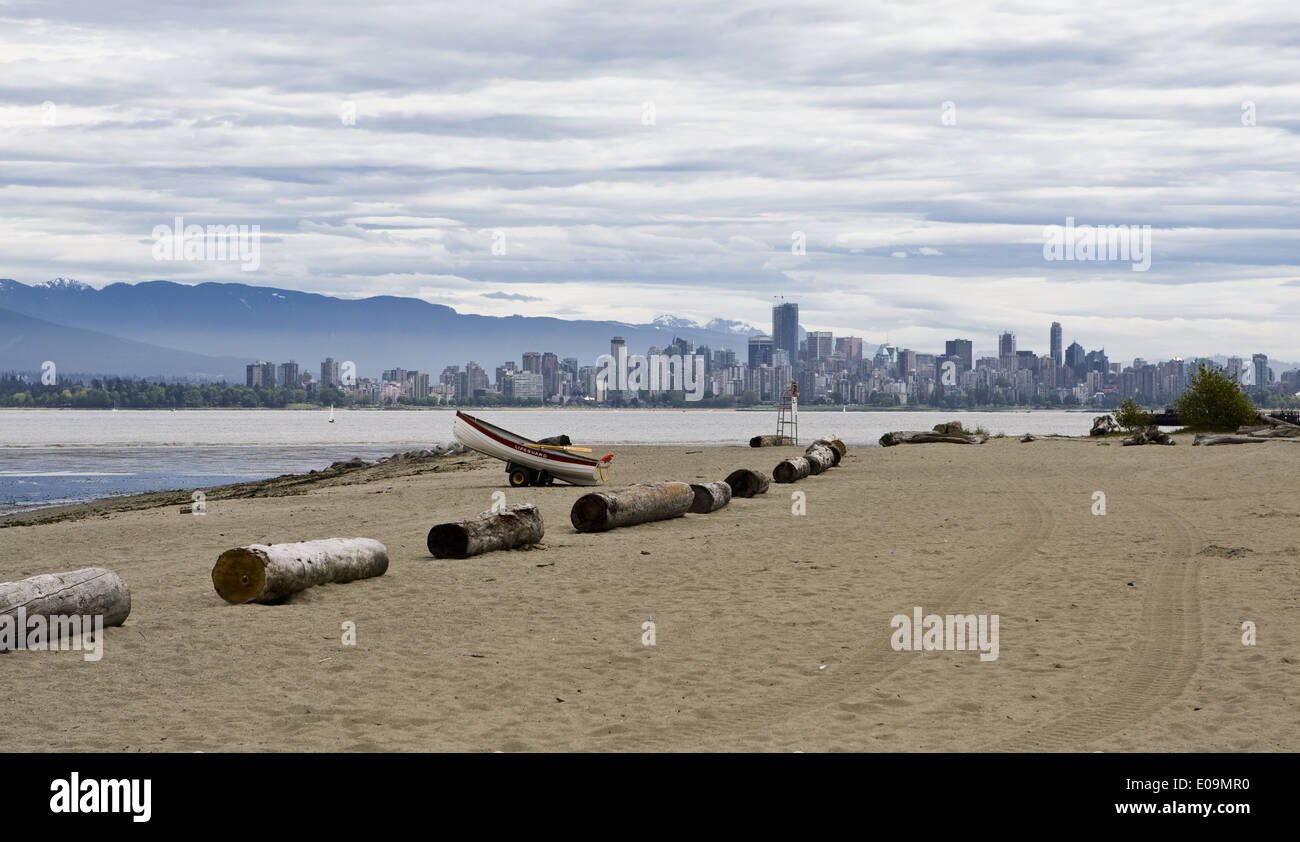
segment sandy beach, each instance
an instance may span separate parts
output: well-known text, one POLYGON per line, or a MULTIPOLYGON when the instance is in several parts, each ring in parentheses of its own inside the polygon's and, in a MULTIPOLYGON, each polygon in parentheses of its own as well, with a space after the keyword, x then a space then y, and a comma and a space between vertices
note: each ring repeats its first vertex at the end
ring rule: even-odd
MULTIPOLYGON (((16 652, 0 656, 6 724, 0 735, 2 751, 1096 751, 1300 751, 1300 572, 1299 446, 1283 441, 1248 447, 1120 447, 1118 441, 1008 439, 977 446, 937 445, 851 449, 839 468, 715 512, 592 535, 573 531, 568 510, 584 489, 565 487, 510 489, 501 462, 475 455, 419 460, 237 498, 211 492, 204 517, 181 514, 177 495, 150 496, 142 508, 94 504, 0 528, 0 582, 88 566, 108 566, 130 583, 134 608, 125 626, 107 630, 103 660, 86 663, 79 653, 16 652), (242 544, 367 536, 386 543, 392 563, 381 578, 309 589, 278 605, 226 605, 214 591, 209 573, 220 552, 242 544), (509 503, 537 503, 548 527, 542 547, 453 561, 432 559, 424 543, 430 526, 486 511, 500 490, 509 503), (999 657, 984 662, 976 651, 894 651, 891 617, 924 613, 999 615, 999 657), (657 645, 642 645, 642 623, 654 617, 657 645), (792 514, 792 490, 806 493, 806 516, 792 514), (343 623, 356 624, 356 646, 342 645, 343 623), (1246 621, 1256 624, 1258 644, 1242 645, 1246 621), (1106 514, 1093 514, 1096 491, 1106 495, 1106 514)), ((742 466, 766 471, 799 448, 618 447, 611 486, 654 480, 713 481, 742 466)))

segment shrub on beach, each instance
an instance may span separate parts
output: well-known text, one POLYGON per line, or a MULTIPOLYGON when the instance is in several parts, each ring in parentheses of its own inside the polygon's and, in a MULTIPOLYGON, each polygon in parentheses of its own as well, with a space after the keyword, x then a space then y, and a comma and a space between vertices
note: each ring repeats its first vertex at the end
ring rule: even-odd
POLYGON ((1145 412, 1130 398, 1126 398, 1122 403, 1120 409, 1114 414, 1115 421, 1126 430, 1131 432, 1147 428, 1154 420, 1152 414, 1145 412))
POLYGON ((1195 430, 1234 432, 1238 427, 1257 423, 1257 411, 1235 381, 1216 369, 1211 369, 1202 365, 1191 379, 1185 391, 1175 402, 1175 410, 1182 426, 1195 430))

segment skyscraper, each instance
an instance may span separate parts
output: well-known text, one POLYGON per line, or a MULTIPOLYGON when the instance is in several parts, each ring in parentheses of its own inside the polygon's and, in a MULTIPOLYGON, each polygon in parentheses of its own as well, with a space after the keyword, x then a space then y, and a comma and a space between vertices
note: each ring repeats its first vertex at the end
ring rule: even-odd
POLYGON ((528 373, 541 374, 541 352, 529 351, 522 354, 522 371, 528 373))
POLYGON ((321 384, 322 388, 336 387, 340 384, 339 367, 339 363, 331 357, 327 357, 321 364, 321 384))
POLYGON ((1000 335, 999 344, 999 357, 1012 357, 1016 356, 1016 336, 1008 331, 1000 335))
POLYGON ((559 393, 559 379, 560 363, 557 355, 552 352, 544 352, 541 358, 540 369, 543 379, 543 399, 547 400, 559 393))
POLYGON ((822 360, 829 359, 833 351, 833 337, 831 331, 809 331, 807 335, 808 352, 807 356, 809 360, 822 360))
POLYGON ((945 342, 945 353, 948 357, 962 360, 960 365, 961 371, 969 371, 974 369, 973 350, 973 341, 965 339, 955 339, 945 342))
POLYGON ((772 322, 773 326, 771 340, 773 348, 787 351, 792 364, 797 368, 797 362, 799 358, 799 315, 798 304, 792 303, 784 303, 778 305, 774 305, 772 311, 772 322))
POLYGON ((772 365, 774 345, 772 337, 759 334, 750 337, 748 345, 748 363, 750 368, 756 368, 762 365, 772 365))
POLYGON ((299 388, 301 384, 299 365, 295 360, 279 365, 279 376, 278 378, 280 385, 290 388, 299 388))
POLYGON ((1063 364, 1062 345, 1062 325, 1058 322, 1053 322, 1050 331, 1050 356, 1057 366, 1063 364))
POLYGON ((1253 355, 1252 361, 1254 372, 1254 378, 1253 385, 1260 387, 1264 387, 1268 385, 1271 379, 1268 363, 1268 358, 1266 354, 1258 353, 1253 355))

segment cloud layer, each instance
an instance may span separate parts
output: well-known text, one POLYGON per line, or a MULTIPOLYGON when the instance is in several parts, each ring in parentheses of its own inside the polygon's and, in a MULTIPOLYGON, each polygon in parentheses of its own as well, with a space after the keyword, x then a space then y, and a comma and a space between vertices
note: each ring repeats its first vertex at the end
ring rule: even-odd
POLYGON ((346 296, 413 295, 468 312, 646 320, 666 311, 703 322, 718 316, 766 325, 774 295, 799 301, 804 326, 933 350, 959 334, 990 348, 1001 329, 1017 332, 1022 346, 1046 351, 1049 322, 1062 321, 1066 340, 1108 349, 1114 359, 1218 352, 1300 359, 1300 199, 1300 49, 1288 0, 1237 6, 1109 3, 741 4, 483 4, 203 3, 10 3, 0 8, 0 225, 5 237, 0 274, 30 283, 61 275, 98 285, 119 280, 229 280, 346 296), (188 223, 260 225, 262 254, 255 273, 226 262, 155 262, 150 231, 179 215, 188 223), (1070 217, 1079 225, 1150 225, 1154 256, 1147 272, 1121 262, 1046 262, 1043 230, 1070 217))

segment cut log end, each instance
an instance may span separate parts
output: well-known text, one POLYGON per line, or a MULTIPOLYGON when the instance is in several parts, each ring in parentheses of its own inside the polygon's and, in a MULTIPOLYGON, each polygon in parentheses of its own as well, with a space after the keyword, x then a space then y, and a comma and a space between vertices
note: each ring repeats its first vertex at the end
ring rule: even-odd
POLYGON ((769 491, 770 478, 764 474, 747 469, 738 469, 730 474, 725 481, 731 488, 734 497, 749 498, 769 491))
POLYGON ((590 493, 580 498, 574 505, 571 512, 571 523, 578 531, 585 532, 600 530, 608 518, 608 505, 606 500, 597 493, 590 493))
POLYGON ((446 523, 433 526, 427 536, 427 546, 431 554, 437 558, 448 558, 463 559, 468 557, 469 542, 470 538, 468 530, 461 523, 446 523))
POLYGON ((251 549, 241 547, 222 552, 212 571, 212 578, 215 589, 223 599, 232 604, 240 604, 255 598, 262 593, 266 585, 266 557, 251 549))
POLYGON ((694 498, 690 508, 690 513, 705 514, 713 512, 727 505, 732 497, 732 488, 724 481, 704 484, 692 484, 691 488, 694 494, 694 498))

